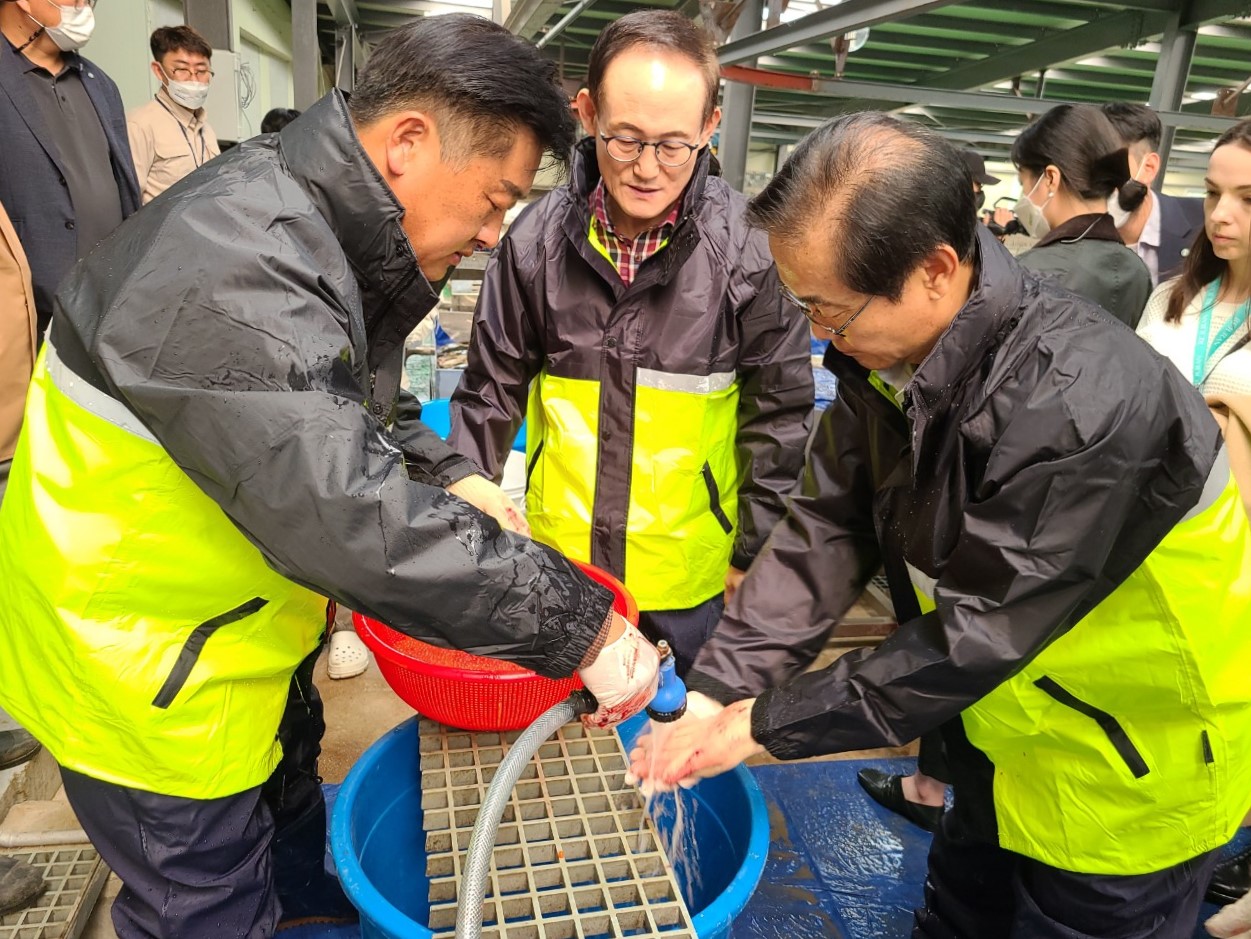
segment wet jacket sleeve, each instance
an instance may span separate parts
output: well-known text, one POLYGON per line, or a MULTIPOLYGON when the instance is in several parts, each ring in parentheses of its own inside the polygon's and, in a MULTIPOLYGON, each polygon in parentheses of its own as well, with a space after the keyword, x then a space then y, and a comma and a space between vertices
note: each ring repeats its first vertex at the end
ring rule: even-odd
POLYGON ((742 314, 743 344, 739 365, 741 383, 737 445, 743 476, 739 491, 739 521, 732 564, 746 570, 785 511, 785 498, 794 488, 802 470, 814 404, 814 388, 807 321, 800 312, 781 298, 777 270, 771 263, 759 277, 757 293, 742 314))
POLYGON ((505 461, 525 415, 529 382, 540 372, 543 352, 532 321, 534 306, 527 290, 523 287, 524 277, 514 238, 505 238, 486 270, 476 310, 466 369, 451 402, 451 432, 447 442, 483 469, 484 474, 498 483, 503 475, 505 461))
MULTIPOLYGON (((753 709, 752 734, 780 759, 905 743, 953 718, 1010 677, 1109 595, 1198 500, 1219 443, 1210 421, 1198 420, 1181 382, 1154 373, 1134 378, 1112 364, 1107 370, 1051 368, 1045 374, 1020 375, 1019 406, 1004 408, 1014 391, 992 400, 960 427, 960 443, 980 477, 974 476, 956 545, 937 581, 934 612, 904 624, 876 650, 859 650, 842 657, 829 668, 804 675, 760 695, 753 709), (1107 401, 1106 382, 1123 390, 1114 413, 1090 402, 1107 401)), ((1051 354, 1040 350, 1032 367, 1044 370, 1051 354)))
MULTIPOLYGON (((137 241, 126 285, 84 344, 113 393, 127 404, 180 466, 284 576, 409 634, 437 644, 516 662, 548 676, 568 676, 579 666, 605 624, 612 597, 556 552, 512 533, 447 491, 410 480, 400 443, 366 409, 347 330, 355 298, 341 295, 333 284, 348 282, 347 261, 314 222, 290 221, 279 236, 237 214, 224 220, 207 200, 201 216, 189 211, 183 224, 199 227, 194 236, 171 225, 155 240, 140 226, 122 230, 121 237, 137 241), (190 254, 177 246, 192 240, 204 249, 190 254), (202 232, 224 232, 209 243, 202 232)), ((74 281, 75 291, 104 290, 86 275, 74 281)), ((103 282, 113 274, 87 266, 103 282)), ((68 308, 87 305, 69 296, 68 308)))
POLYGON ((397 400, 391 432, 403 452, 411 478, 419 482, 446 487, 479 471, 476 465, 440 438, 438 434, 421 421, 422 405, 418 398, 406 390, 401 390, 397 400))
POLYGON ((700 691, 724 703, 755 695, 786 681, 806 669, 824 647, 831 631, 860 595, 881 561, 871 513, 873 492, 862 426, 850 405, 839 400, 822 414, 798 489, 790 499, 787 514, 773 532, 742 583, 712 638, 702 649, 686 681, 688 689, 700 691))

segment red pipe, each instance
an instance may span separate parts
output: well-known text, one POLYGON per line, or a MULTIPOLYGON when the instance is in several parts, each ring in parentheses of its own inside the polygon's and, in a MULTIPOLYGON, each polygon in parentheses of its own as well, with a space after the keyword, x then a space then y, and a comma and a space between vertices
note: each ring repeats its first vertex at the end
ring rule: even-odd
POLYGON ((813 77, 735 65, 721 66, 721 76, 727 80, 740 82, 761 87, 809 92, 816 91, 821 79, 813 77))

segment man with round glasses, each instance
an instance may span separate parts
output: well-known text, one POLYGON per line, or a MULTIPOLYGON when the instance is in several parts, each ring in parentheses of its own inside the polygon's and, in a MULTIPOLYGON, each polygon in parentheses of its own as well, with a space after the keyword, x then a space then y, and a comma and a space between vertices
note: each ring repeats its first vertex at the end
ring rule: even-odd
POLYGON ((211 67, 212 48, 204 37, 193 28, 185 25, 159 28, 149 37, 153 60, 150 70, 161 85, 154 98, 128 113, 127 128, 136 171, 145 204, 220 153, 217 137, 206 119, 205 107, 213 74, 211 67))
POLYGON ((527 510, 533 536, 621 576, 640 604, 644 631, 670 642, 683 672, 718 621, 722 604, 784 510, 782 500, 798 477, 814 398, 806 324, 782 297, 767 241, 745 223, 746 200, 719 178, 708 144, 719 120, 716 47, 689 19, 673 12, 643 10, 621 17, 601 33, 590 55, 586 85, 576 104, 588 137, 577 146, 570 184, 547 195, 517 220, 486 270, 465 375, 452 401, 451 443, 496 479, 523 418, 527 418, 527 510))

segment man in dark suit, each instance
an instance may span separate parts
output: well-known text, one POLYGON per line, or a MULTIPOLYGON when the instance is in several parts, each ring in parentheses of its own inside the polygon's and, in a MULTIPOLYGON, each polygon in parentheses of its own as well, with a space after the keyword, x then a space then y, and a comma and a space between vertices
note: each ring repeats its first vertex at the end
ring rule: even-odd
POLYGON ((1175 274, 1204 223, 1203 200, 1196 198, 1180 198, 1153 191, 1151 187, 1160 170, 1159 148, 1162 134, 1160 118, 1147 106, 1114 101, 1102 106, 1102 110, 1114 126, 1129 152, 1133 178, 1148 187, 1146 199, 1128 215, 1112 210, 1123 242, 1138 253, 1148 268, 1154 286, 1175 274))
POLYGON ((141 204, 128 142, 124 109, 116 84, 98 67, 76 52, 90 37, 94 23, 93 0, 82 0, 62 6, 49 0, 0 0, 0 135, 0 201, 12 221, 31 268, 40 336, 50 320, 54 290, 72 266, 141 204))

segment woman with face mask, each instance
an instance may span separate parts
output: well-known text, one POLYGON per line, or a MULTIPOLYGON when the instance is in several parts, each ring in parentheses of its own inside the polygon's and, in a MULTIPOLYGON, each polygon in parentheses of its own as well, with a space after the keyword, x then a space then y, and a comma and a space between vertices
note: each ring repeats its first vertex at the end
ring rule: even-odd
POLYGON ((1140 258, 1124 245, 1108 212, 1109 199, 1131 212, 1147 193, 1145 187, 1131 178, 1128 154, 1107 118, 1096 107, 1084 105, 1059 105, 1046 113, 1023 131, 1015 140, 1011 154, 1024 192, 1015 209, 1018 220, 1038 243, 1018 258, 1024 267, 1052 277, 1069 289, 1092 300, 1129 326, 1136 326, 1151 290, 1150 274, 1140 258))

